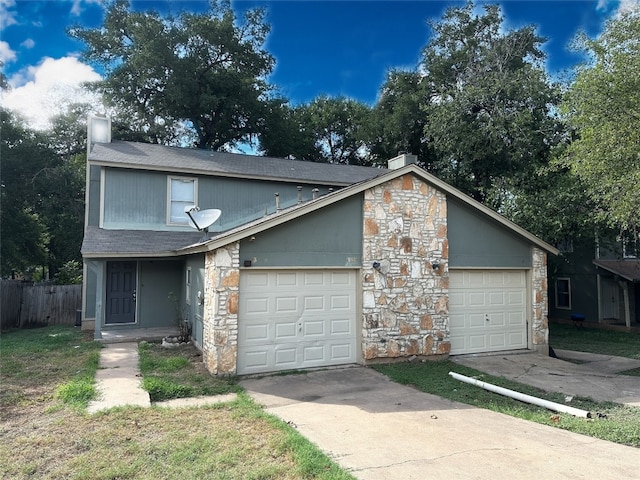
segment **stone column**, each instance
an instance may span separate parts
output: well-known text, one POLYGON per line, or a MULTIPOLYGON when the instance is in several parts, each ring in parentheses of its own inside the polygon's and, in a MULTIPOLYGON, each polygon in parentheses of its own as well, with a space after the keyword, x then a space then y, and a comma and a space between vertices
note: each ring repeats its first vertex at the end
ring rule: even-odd
POLYGON ((531 281, 532 289, 532 346, 534 350, 546 355, 549 353, 548 336, 548 293, 547 270, 547 256, 545 252, 535 247, 532 250, 532 277, 531 281))
POLYGON ((203 326, 203 356, 207 369, 213 374, 232 375, 236 374, 238 332, 239 271, 239 243, 237 242, 205 254, 205 296, 203 326))
POLYGON ((362 330, 364 360, 425 355, 449 354, 450 348, 447 333, 449 288, 446 195, 416 177, 408 174, 365 191, 363 209, 363 309, 362 330))

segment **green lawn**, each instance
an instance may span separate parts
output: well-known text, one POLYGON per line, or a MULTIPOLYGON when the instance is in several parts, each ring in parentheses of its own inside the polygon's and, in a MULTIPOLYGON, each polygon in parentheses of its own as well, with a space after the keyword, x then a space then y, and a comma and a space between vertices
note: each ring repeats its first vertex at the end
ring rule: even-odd
POLYGON ((640 360, 640 333, 630 332, 625 332, 595 328, 584 327, 580 328, 568 324, 550 323, 549 332, 550 330, 549 343, 553 348, 619 356, 640 360))
MULTIPOLYGON (((164 479, 199 480, 205 478, 228 479, 353 479, 293 428, 265 412, 241 392, 236 401, 212 407, 172 409, 164 408, 119 408, 93 415, 86 414, 83 407, 94 393, 93 380, 101 345, 71 327, 50 327, 2 334, 0 349, 0 372, 2 380, 0 393, 0 479, 136 479, 149 480, 164 479)), ((160 395, 206 394, 240 390, 232 379, 220 380, 198 369, 197 352, 190 347, 167 351, 148 345, 143 347, 141 356, 146 378, 161 379, 160 395), (184 373, 184 380, 176 381, 177 372, 184 373)))
MULTIPOLYGON (((548 393, 537 388, 500 378, 448 361, 435 361, 416 364, 402 363, 373 367, 399 383, 411 385, 420 390, 459 402, 491 410, 516 417, 631 446, 640 447, 640 408, 576 397, 572 399, 570 405, 594 413, 593 419, 576 418, 568 414, 560 414, 484 390, 478 387, 457 381, 447 374, 451 371, 523 393, 559 403, 565 403, 564 394, 548 393)), ((585 328, 577 329, 573 326, 552 323, 550 327, 550 344, 556 348, 614 355, 640 359, 640 334, 585 328)), ((635 374, 631 371, 624 374, 635 374)))

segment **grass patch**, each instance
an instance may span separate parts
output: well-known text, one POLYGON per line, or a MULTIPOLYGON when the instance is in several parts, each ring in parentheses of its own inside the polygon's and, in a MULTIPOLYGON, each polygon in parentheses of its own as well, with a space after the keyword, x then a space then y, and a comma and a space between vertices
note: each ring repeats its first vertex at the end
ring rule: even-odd
POLYGON ((85 406, 95 395, 94 381, 95 373, 98 367, 100 344, 92 341, 91 336, 65 325, 35 329, 21 330, 3 333, 0 354, 0 376, 3 381, 3 387, 0 391, 0 410, 9 412, 12 408, 25 407, 52 398, 80 407, 85 406))
POLYGON ((448 361, 434 361, 417 364, 403 363, 373 366, 373 368, 399 383, 412 386, 419 390, 452 400, 531 421, 614 442, 640 448, 640 409, 608 402, 596 402, 588 398, 574 397, 568 405, 589 411, 595 414, 593 419, 576 418, 568 414, 553 412, 543 408, 521 402, 454 379, 447 373, 451 371, 499 386, 562 404, 566 403, 563 394, 546 392, 540 389, 483 373, 468 367, 448 361))
POLYGON ((167 348, 155 343, 141 343, 139 347, 139 364, 143 380, 142 384, 144 389, 149 392, 151 401, 155 402, 177 398, 182 398, 206 395, 216 395, 237 392, 241 391, 234 378, 214 376, 208 373, 202 361, 201 353, 191 344, 167 348))
MULTIPOLYGON (((118 408, 90 416, 78 408, 71 408, 60 402, 65 398, 73 403, 87 394, 83 381, 97 362, 100 344, 70 327, 50 327, 44 329, 10 332, 2 336, 0 365, 2 376, 0 423, 0 478, 23 479, 138 479, 179 478, 183 480, 217 479, 286 480, 313 478, 324 480, 342 480, 353 479, 290 426, 267 413, 241 392, 236 401, 214 406, 174 409, 155 407, 145 409, 136 407, 118 408)), ((209 384, 214 378, 204 370, 197 370, 202 360, 195 350, 183 348, 166 351, 149 346, 150 362, 160 379, 179 374, 190 378, 188 385, 198 392, 197 386, 236 391, 241 389, 232 381, 224 381, 225 388, 209 384)))
POLYGON ((553 348, 611 355, 630 358, 640 360, 640 333, 632 332, 624 332, 595 328, 576 328, 572 325, 555 323, 551 323, 549 327, 549 343, 553 348))

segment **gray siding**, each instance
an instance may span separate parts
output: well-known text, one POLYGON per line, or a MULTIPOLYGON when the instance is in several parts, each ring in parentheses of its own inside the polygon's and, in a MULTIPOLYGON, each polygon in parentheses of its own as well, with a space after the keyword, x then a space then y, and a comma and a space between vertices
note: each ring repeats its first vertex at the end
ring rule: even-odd
POLYGON ((448 196, 447 214, 448 220, 449 260, 449 267, 458 268, 530 268, 532 264, 531 246, 526 240, 522 239, 497 222, 485 216, 456 200, 448 196))
POLYGON ((160 173, 128 170, 106 169, 104 199, 105 208, 104 215, 104 228, 127 229, 147 228, 154 229, 166 227, 167 175, 160 173))
MULTIPOLYGON (((275 193, 279 194, 280 208, 286 208, 296 204, 298 194, 297 185, 293 184, 264 181, 217 177, 215 178, 199 178, 199 205, 201 209, 217 208, 222 211, 220 219, 210 228, 211 232, 225 231, 261 217, 268 213, 274 213, 276 209, 275 193)), ((315 186, 302 184, 302 201, 312 200, 312 190, 315 186)), ((319 194, 324 194, 328 192, 327 186, 319 189, 319 194)))
POLYGON ((204 305, 198 305, 197 295, 200 290, 204 295, 204 283, 205 273, 204 268, 205 262, 205 258, 204 254, 190 256, 186 259, 185 266, 185 273, 187 268, 191 268, 191 285, 190 302, 186 307, 188 314, 188 319, 192 327, 192 337, 195 343, 201 348, 203 344, 203 327, 204 305))
POLYGON ((170 291, 174 293, 179 300, 184 298, 183 282, 183 271, 184 261, 151 260, 153 261, 139 261, 137 320, 137 328, 168 327, 176 325, 176 307, 169 298, 170 291))
POLYGON ((89 193, 88 197, 89 201, 88 212, 88 225, 93 226, 99 226, 100 216, 100 179, 101 170, 99 166, 95 166, 91 165, 89 169, 89 193))
POLYGON ((251 261, 253 267, 289 267, 298 266, 321 267, 361 266, 362 258, 362 195, 355 195, 332 205, 256 235, 254 240, 245 239, 240 242, 240 266, 246 261, 251 261))
MULTIPOLYGON (((191 227, 167 226, 167 181, 168 173, 106 168, 105 173, 104 202, 104 229, 134 229, 182 231, 190 231, 191 227)), ((225 231, 261 217, 266 213, 272 213, 276 210, 275 193, 279 193, 281 209, 296 204, 298 193, 296 184, 220 177, 192 177, 198 179, 198 206, 202 209, 219 208, 222 212, 221 218, 208 230, 212 232, 225 231)), ((302 185, 302 200, 311 200, 313 185, 302 185)), ((328 192, 328 187, 322 187, 319 193, 324 194, 328 192)), ((96 200, 92 197, 91 201, 99 205, 99 192, 96 200)))

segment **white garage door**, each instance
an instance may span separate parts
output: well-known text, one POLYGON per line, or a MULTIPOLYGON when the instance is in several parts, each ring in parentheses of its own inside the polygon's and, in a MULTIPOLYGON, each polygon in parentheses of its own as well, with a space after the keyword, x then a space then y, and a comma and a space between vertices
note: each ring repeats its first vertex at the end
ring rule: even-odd
POLYGON ((356 358, 356 272, 349 270, 326 271, 322 270, 288 271, 246 271, 241 271, 238 352, 238 374, 246 374, 354 363, 356 358))
POLYGON ((449 301, 451 354, 478 353, 527 348, 527 317, 526 272, 521 270, 450 270, 450 278, 449 301))

